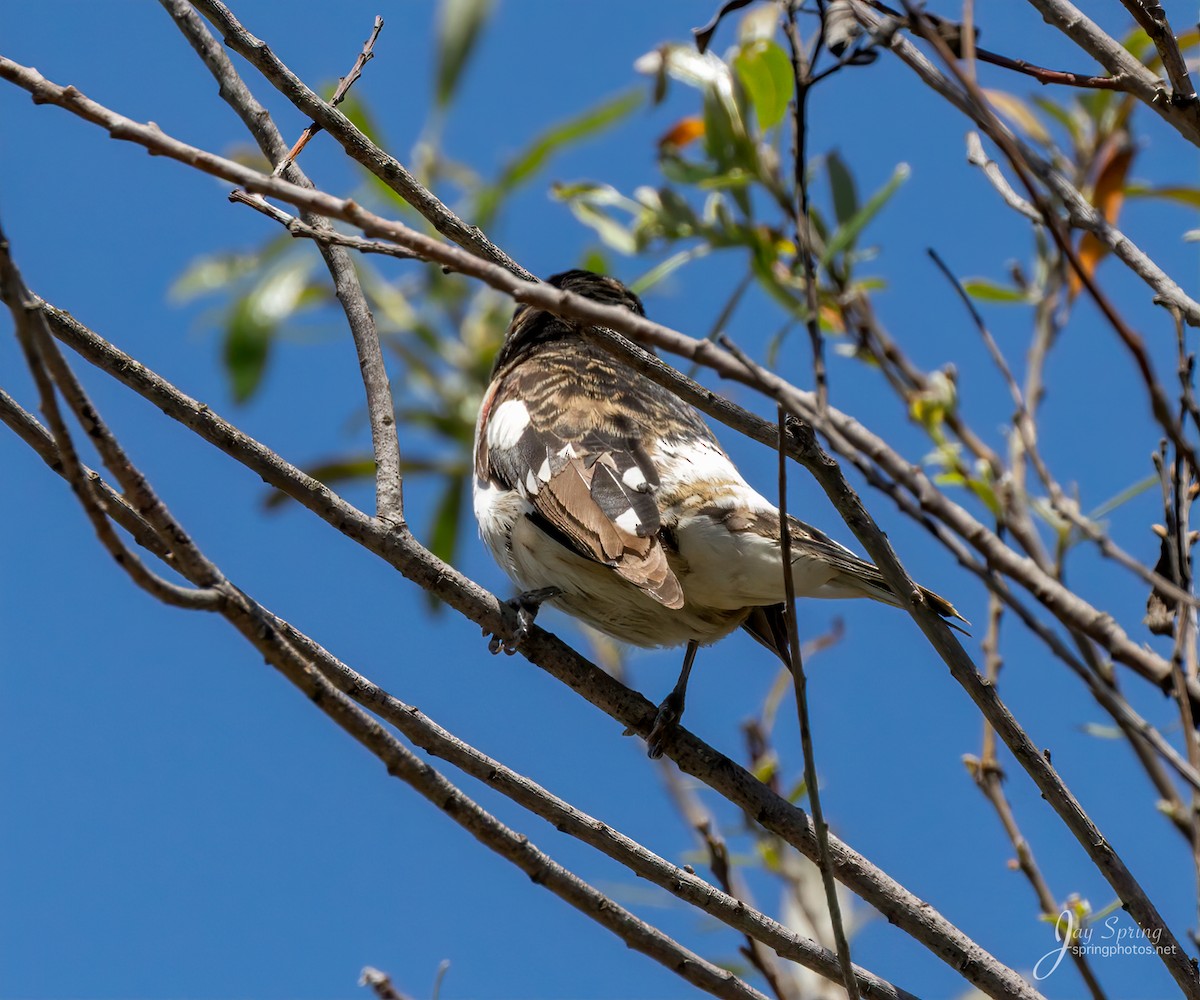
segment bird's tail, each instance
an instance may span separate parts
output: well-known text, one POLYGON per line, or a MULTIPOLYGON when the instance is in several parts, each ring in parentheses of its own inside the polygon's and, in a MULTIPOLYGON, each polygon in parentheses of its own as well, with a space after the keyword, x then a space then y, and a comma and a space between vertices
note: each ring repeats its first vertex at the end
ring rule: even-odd
MULTIPOLYGON (((856 590, 863 596, 897 607, 902 607, 903 603, 886 582, 876 567, 864 562, 863 567, 852 574, 845 574, 833 584, 845 587, 849 590, 856 590)), ((918 586, 922 599, 932 610, 946 620, 949 626, 965 634, 970 634, 948 619, 955 619, 969 625, 969 621, 959 613, 952 603, 928 588, 918 586)))
MULTIPOLYGON (((903 603, 893 591, 878 568, 811 526, 789 516, 789 524, 793 537, 793 559, 802 558, 812 559, 824 564, 834 571, 831 579, 809 596, 836 598, 868 597, 896 607, 902 607, 903 603)), ((946 619, 955 619, 970 624, 949 601, 934 592, 923 587, 918 588, 927 606, 946 619)), ((960 631, 964 630, 948 622, 953 627, 960 631)))

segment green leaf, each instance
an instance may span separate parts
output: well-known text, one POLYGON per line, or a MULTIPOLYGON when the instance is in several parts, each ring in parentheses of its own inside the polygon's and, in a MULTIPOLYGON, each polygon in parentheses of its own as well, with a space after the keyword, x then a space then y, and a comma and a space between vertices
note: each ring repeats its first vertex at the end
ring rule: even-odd
POLYGON ((778 760, 773 756, 767 756, 760 760, 751 772, 761 783, 769 785, 769 784, 778 772, 778 760))
POLYGON ((583 256, 580 264, 581 268, 601 274, 610 274, 611 261, 601 248, 593 246, 587 250, 583 256))
POLYGON ((277 327, 276 323, 254 308, 252 296, 248 295, 237 299, 227 324, 223 352, 223 360, 235 402, 242 403, 249 399, 260 384, 269 354, 270 343, 277 327))
POLYGON ((1177 186, 1152 187, 1145 184, 1134 183, 1126 186, 1125 193, 1128 197, 1141 198, 1152 198, 1172 201, 1193 208, 1200 208, 1200 188, 1177 186))
POLYGON ((387 145, 370 108, 354 91, 350 91, 345 96, 342 102, 339 106, 339 110, 351 121, 358 130, 381 146, 387 145))
POLYGON ((640 90, 631 90, 605 101, 549 128, 536 138, 525 151, 507 165, 500 180, 501 187, 510 188, 526 180, 542 167, 551 156, 562 148, 599 133, 617 123, 641 105, 643 98, 640 90))
POLYGON ((466 484, 464 475, 449 480, 436 508, 431 532, 430 551, 447 563, 453 563, 458 537, 466 484))
POLYGON ((313 261, 310 255, 285 257, 264 274, 248 292, 235 300, 226 325, 223 358, 234 400, 239 403, 249 399, 261 382, 273 337, 283 322, 291 316, 306 297, 313 261))
POLYGON ((262 264, 258 254, 219 254, 199 258, 192 261, 172 284, 168 293, 173 302, 187 302, 203 295, 222 290, 262 264))
POLYGON ((572 212, 579 220, 593 229, 607 245, 624 254, 631 255, 638 251, 638 241, 631 229, 619 222, 605 210, 610 207, 617 207, 638 218, 645 210, 644 206, 628 198, 611 186, 591 183, 568 185, 556 184, 551 187, 551 195, 567 202, 572 212))
POLYGON ((1122 46, 1139 61, 1145 62, 1147 58, 1154 50, 1153 42, 1143 28, 1135 27, 1121 42, 1122 46))
POLYGON ((1056 102, 1042 97, 1034 97, 1031 102, 1060 124, 1066 131, 1074 144, 1078 146, 1081 139, 1082 125, 1079 115, 1073 113, 1056 102))
POLYGON ((761 39, 744 46, 734 59, 734 67, 743 86, 749 96, 761 129, 765 131, 779 124, 785 115, 794 90, 794 80, 791 63, 786 53, 777 43, 769 39, 761 39))
POLYGON ((995 491, 991 484, 979 479, 972 478, 967 481, 967 486, 986 506, 993 516, 1000 519, 1003 515, 1003 510, 995 491))
POLYGON ((736 110, 724 96, 714 88, 705 93, 703 102, 704 140, 705 151, 716 167, 716 172, 723 172, 736 165, 738 153, 738 123, 735 118, 736 110))
POLYGON ((799 780, 789 791, 785 797, 790 803, 795 804, 806 798, 808 790, 806 784, 803 780, 799 780))
POLYGON ((836 222, 840 225, 845 224, 855 216, 859 209, 858 197, 853 177, 836 149, 825 156, 825 165, 830 185, 836 222))
POLYGON ((1028 303, 1030 298, 1028 293, 1020 289, 999 284, 988 279, 980 278, 971 278, 963 281, 962 285, 967 294, 981 301, 1000 303, 1028 303))
POLYGON ((479 38, 492 5, 491 0, 443 0, 439 5, 437 31, 437 52, 435 78, 435 99, 438 108, 445 108, 451 101, 465 67, 479 38))
POLYGON ((569 203, 572 213, 582 222, 592 228, 604 243, 613 249, 625 255, 634 255, 638 249, 637 241, 631 230, 598 208, 593 203, 581 200, 573 200, 569 203))
POLYGON ((629 285, 629 289, 636 294, 640 295, 657 284, 676 270, 692 260, 705 256, 711 249, 708 244, 701 244, 694 248, 676 253, 656 265, 629 285))
POLYGON ((1046 145, 1051 141, 1049 134, 1028 103, 1012 94, 999 90, 986 88, 982 90, 995 110, 1030 138, 1046 145))
POLYGON ((1101 519, 1147 490, 1157 485, 1160 481, 1158 475, 1151 475, 1133 484, 1115 496, 1101 504, 1085 516, 1089 521, 1096 521, 1101 519))
POLYGON ((499 204, 507 194, 533 177, 560 150, 594 136, 615 125, 642 104, 643 97, 640 90, 631 90, 605 101, 545 130, 505 166, 498 180, 480 193, 475 215, 478 225, 485 226, 494 217, 499 204))
POLYGON ((882 209, 899 188, 910 176, 911 170, 906 163, 901 163, 896 166, 891 177, 850 220, 838 227, 829 240, 819 262, 821 267, 827 267, 836 255, 854 246, 860 234, 882 209))

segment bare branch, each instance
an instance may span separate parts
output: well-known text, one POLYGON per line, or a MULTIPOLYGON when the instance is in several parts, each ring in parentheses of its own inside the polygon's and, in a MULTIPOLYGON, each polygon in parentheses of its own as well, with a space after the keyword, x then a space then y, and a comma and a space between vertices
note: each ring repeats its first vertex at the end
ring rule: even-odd
POLYGON ((296 216, 291 215, 272 205, 261 196, 248 194, 240 190, 234 190, 229 194, 229 199, 246 205, 285 227, 293 237, 310 239, 318 243, 335 245, 365 253, 377 254, 404 260, 423 260, 420 255, 389 242, 367 239, 338 232, 330 227, 321 228, 304 223, 296 216))
POLYGON ((1097 60, 1112 75, 1126 80, 1126 90, 1152 109, 1168 122, 1189 142, 1200 146, 1200 115, 1194 102, 1187 106, 1178 106, 1166 99, 1165 83, 1068 0, 1027 0, 1041 14, 1046 22, 1063 32, 1097 60))
POLYGON ((1157 50, 1172 86, 1172 92, 1169 99, 1174 106, 1182 108, 1197 101, 1197 96, 1185 61, 1173 31, 1168 22, 1161 3, 1142 0, 1122 0, 1122 3, 1149 37, 1157 50))
POLYGON ((179 607, 214 611, 222 602, 221 594, 213 586, 221 581, 194 558, 194 550, 183 532, 166 544, 174 556, 188 560, 188 568, 196 569, 203 582, 198 588, 181 587, 151 571, 122 541, 109 522, 105 500, 82 464, 58 405, 55 383, 77 407, 77 416, 94 438, 104 442, 107 455, 128 478, 135 502, 140 504, 139 515, 148 519, 157 534, 163 530, 165 509, 147 491, 144 481, 112 446, 113 440, 77 384, 65 374, 66 366, 46 328, 40 302, 29 293, 12 258, 6 237, 0 230, 0 298, 8 306, 40 398, 64 477, 70 482, 101 543, 135 583, 165 603, 179 607))
MULTIPOLYGON (((368 61, 374 57, 374 46, 384 24, 383 18, 377 15, 374 20, 373 29, 355 60, 351 70, 345 77, 341 78, 329 103, 331 107, 335 107, 343 101, 346 94, 353 85, 361 76, 361 71, 368 61)), ((297 141, 289 150, 285 158, 274 166, 274 172, 279 176, 293 162, 308 143, 323 128, 319 123, 314 122, 307 126, 297 141)))

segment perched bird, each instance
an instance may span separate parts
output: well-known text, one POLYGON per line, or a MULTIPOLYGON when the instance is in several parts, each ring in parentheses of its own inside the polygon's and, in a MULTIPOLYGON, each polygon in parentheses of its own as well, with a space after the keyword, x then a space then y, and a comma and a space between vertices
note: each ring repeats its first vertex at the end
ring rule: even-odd
MULTIPOLYGON (((688 675, 698 646, 711 643, 742 627, 789 664, 782 612, 785 594, 778 509, 745 481, 695 409, 581 336, 581 325, 523 304, 514 313, 480 409, 475 436, 474 508, 483 540, 522 593, 514 602, 525 628, 544 601, 616 638, 642 647, 688 646, 679 682, 662 705, 650 741, 651 756, 659 756, 666 733, 682 713, 688 675)), ((793 580, 797 597, 868 598, 896 606, 901 604, 876 567, 812 527, 789 516, 793 580)), ((580 269, 551 276, 550 285, 644 315, 641 300, 616 279, 580 269)), ((940 616, 962 618, 948 601, 923 588, 924 599, 940 616)))

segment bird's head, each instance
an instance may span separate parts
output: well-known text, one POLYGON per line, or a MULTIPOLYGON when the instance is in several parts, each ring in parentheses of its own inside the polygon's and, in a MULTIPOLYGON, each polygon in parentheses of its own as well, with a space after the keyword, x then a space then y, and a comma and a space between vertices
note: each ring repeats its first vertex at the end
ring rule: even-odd
MULTIPOLYGON (((502 347, 496 359, 494 371, 498 371, 538 345, 578 335, 578 327, 536 306, 521 304, 516 308, 502 347)), ((614 278, 583 269, 573 269, 550 276, 545 282, 556 288, 608 305, 622 306, 641 316, 646 315, 641 300, 621 282, 614 278)))
POLYGON ((614 278, 583 269, 573 269, 553 275, 547 279, 547 283, 555 287, 593 300, 605 304, 624 306, 639 315, 645 315, 641 300, 621 282, 614 278))

